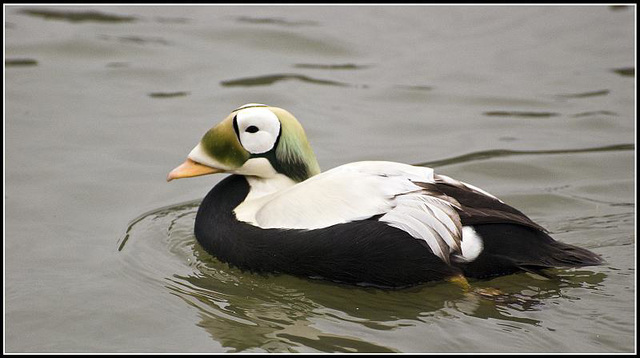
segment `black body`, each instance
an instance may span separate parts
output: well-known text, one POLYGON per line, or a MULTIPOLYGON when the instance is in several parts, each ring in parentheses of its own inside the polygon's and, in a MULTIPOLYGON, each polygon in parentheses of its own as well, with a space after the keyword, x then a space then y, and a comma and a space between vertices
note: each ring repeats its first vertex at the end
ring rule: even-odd
MULTIPOLYGON (((353 284, 364 284, 385 287, 403 287, 436 280, 441 280, 463 272, 464 276, 481 278, 511 273, 523 270, 536 271, 543 268, 559 266, 581 266, 601 263, 599 257, 589 251, 555 241, 533 223, 528 226, 515 220, 499 219, 500 215, 486 215, 481 219, 461 213, 462 225, 473 225, 484 242, 484 249, 478 258, 470 263, 457 263, 453 260, 450 266, 433 254, 425 242, 414 238, 402 230, 391 227, 375 218, 311 230, 287 229, 262 229, 237 220, 232 210, 244 200, 250 189, 249 184, 243 176, 232 175, 224 179, 209 192, 200 205, 195 222, 195 236, 205 250, 219 259, 239 268, 256 272, 285 273, 298 276, 318 278, 353 284)), ((472 212, 486 206, 495 205, 494 200, 484 200, 476 194, 467 197, 457 192, 447 184, 438 184, 443 194, 454 197, 472 212)), ((531 221, 523 214, 502 203, 511 213, 506 217, 524 217, 523 222, 531 221)), ((497 212, 506 212, 498 206, 497 212)))

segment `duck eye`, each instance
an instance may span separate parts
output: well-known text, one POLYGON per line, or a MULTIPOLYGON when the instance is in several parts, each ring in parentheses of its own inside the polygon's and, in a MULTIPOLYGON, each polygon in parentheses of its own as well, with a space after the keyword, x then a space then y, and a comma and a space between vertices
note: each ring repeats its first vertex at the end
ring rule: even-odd
POLYGON ((251 133, 255 133, 259 131, 258 127, 252 125, 248 127, 245 130, 245 132, 251 133))

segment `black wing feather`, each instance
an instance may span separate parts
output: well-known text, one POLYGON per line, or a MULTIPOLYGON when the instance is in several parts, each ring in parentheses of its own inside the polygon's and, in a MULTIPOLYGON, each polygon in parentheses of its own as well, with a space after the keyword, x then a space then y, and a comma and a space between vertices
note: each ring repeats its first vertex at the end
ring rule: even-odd
POLYGON ((426 189, 430 195, 440 197, 455 204, 463 226, 482 224, 509 223, 523 225, 540 231, 547 232, 546 229, 533 221, 522 212, 503 202, 495 198, 475 190, 466 186, 460 182, 454 183, 450 178, 446 181, 440 180, 437 175, 435 183, 415 183, 426 189))

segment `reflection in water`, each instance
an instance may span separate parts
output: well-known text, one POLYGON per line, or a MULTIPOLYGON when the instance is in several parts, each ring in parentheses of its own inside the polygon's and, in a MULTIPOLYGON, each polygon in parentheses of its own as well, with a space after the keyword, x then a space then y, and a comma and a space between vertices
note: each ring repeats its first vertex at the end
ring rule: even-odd
POLYGON ((369 68, 369 65, 357 65, 352 63, 340 64, 316 64, 300 63, 293 66, 297 68, 309 69, 332 70, 355 70, 369 68))
POLYGON ((235 46, 249 47, 255 50, 262 50, 278 54, 278 63, 282 63, 282 55, 291 56, 295 54, 304 54, 304 57, 319 59, 335 58, 336 55, 342 58, 356 53, 353 46, 348 46, 341 39, 324 36, 317 37, 308 32, 279 27, 253 26, 236 26, 225 29, 219 31, 202 33, 202 37, 218 42, 233 44, 235 46))
POLYGON ((71 11, 42 9, 24 9, 19 12, 23 14, 36 17, 40 17, 49 20, 60 20, 74 22, 100 22, 115 23, 136 21, 137 17, 109 14, 96 11, 71 11))
POLYGON ((254 24, 263 24, 285 26, 314 26, 319 24, 314 21, 292 21, 280 18, 256 17, 250 17, 242 16, 235 19, 239 22, 254 24))
POLYGON ((635 150, 635 144, 620 144, 618 145, 614 145, 599 147, 579 149, 553 150, 532 150, 528 151, 510 150, 491 150, 475 152, 451 158, 415 164, 413 164, 418 166, 439 167, 452 164, 456 164, 499 157, 503 157, 519 155, 539 155, 562 154, 596 152, 619 151, 635 150))
POLYGON ((25 58, 23 59, 5 59, 5 67, 9 67, 14 66, 18 67, 27 66, 37 66, 38 62, 36 60, 32 59, 25 58))
POLYGON ((161 37, 153 36, 155 37, 145 36, 118 36, 102 35, 98 35, 99 40, 113 41, 117 41, 123 43, 129 43, 139 45, 153 44, 162 45, 170 45, 170 42, 161 37))
POLYGON ((268 75, 252 77, 223 81, 222 80, 221 85, 226 87, 237 86, 259 86, 270 85, 276 82, 286 80, 297 80, 314 84, 338 86, 348 86, 347 84, 335 81, 318 79, 312 78, 304 75, 294 74, 276 74, 272 75, 268 75))
POLYGON ((398 88, 410 90, 425 91, 429 91, 433 90, 433 87, 431 86, 419 85, 397 85, 396 88, 398 88))
POLYGON ((153 98, 163 98, 182 97, 187 96, 191 93, 189 92, 183 91, 180 91, 176 92, 155 92, 149 93, 149 96, 153 98))
POLYGON ((580 117, 599 116, 617 116, 617 113, 616 113, 612 111, 601 110, 599 111, 590 111, 578 113, 572 116, 575 117, 580 117))
POLYGON ((635 75, 635 68, 633 67, 629 67, 625 68, 621 68, 613 69, 612 71, 622 76, 630 77, 634 77, 635 75))
POLYGON ((551 112, 544 112, 522 111, 490 111, 482 113, 487 116, 514 117, 537 118, 541 118, 552 117, 560 115, 559 113, 551 112))
POLYGON ((583 270, 553 270, 551 279, 524 274, 506 276, 487 281, 471 281, 472 285, 481 288, 496 287, 504 293, 491 299, 464 292, 454 284, 442 282, 395 290, 353 286, 284 275, 258 274, 242 271, 219 261, 204 251, 196 241, 192 232, 199 201, 193 201, 152 211, 141 216, 132 222, 119 244, 119 251, 124 251, 136 260, 127 260, 128 271, 138 275, 150 275, 156 277, 142 277, 146 281, 159 282, 158 287, 180 298, 188 305, 198 310, 200 319, 195 324, 207 331, 210 336, 231 352, 397 352, 400 348, 391 344, 372 341, 371 336, 437 322, 442 319, 449 320, 464 316, 484 320, 497 320, 506 331, 526 325, 534 327, 545 327, 545 323, 531 317, 530 312, 542 310, 550 302, 556 304, 558 300, 580 300, 566 293, 572 288, 599 290, 606 275, 583 270), (154 267, 166 267, 168 262, 178 262, 181 268, 170 274, 154 267), (336 327, 343 328, 341 335, 336 333, 336 327), (154 252, 150 256, 145 251, 154 252))
POLYGON ((609 8, 610 10, 615 11, 621 11, 629 9, 631 7, 628 5, 610 5, 609 8))
POLYGON ((581 98, 599 96, 603 96, 607 95, 611 92, 610 91, 605 89, 606 90, 601 90, 595 91, 576 93, 568 94, 564 94, 558 95, 558 97, 563 98, 581 98))

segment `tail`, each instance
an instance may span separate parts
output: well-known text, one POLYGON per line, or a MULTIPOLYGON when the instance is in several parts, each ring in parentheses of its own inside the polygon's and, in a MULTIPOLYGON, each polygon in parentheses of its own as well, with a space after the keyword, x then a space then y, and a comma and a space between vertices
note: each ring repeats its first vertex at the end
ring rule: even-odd
POLYGON ((602 265, 605 261, 598 255, 586 249, 553 240, 545 249, 545 255, 529 261, 519 262, 515 264, 524 271, 535 273, 545 277, 550 277, 541 270, 554 267, 565 268, 592 266, 602 265))
POLYGON ((467 277, 483 278, 513 273, 521 271, 531 272, 548 277, 542 270, 550 268, 566 268, 601 265, 605 262, 600 256, 586 249, 557 241, 544 232, 524 226, 511 224, 486 224, 482 225, 474 225, 474 228, 483 241, 484 246, 483 250, 477 258, 470 262, 457 264, 467 277))
POLYGON ((548 256, 545 258, 541 258, 541 262, 548 267, 572 267, 593 266, 603 264, 604 260, 598 255, 586 249, 553 240, 548 246, 548 256))

